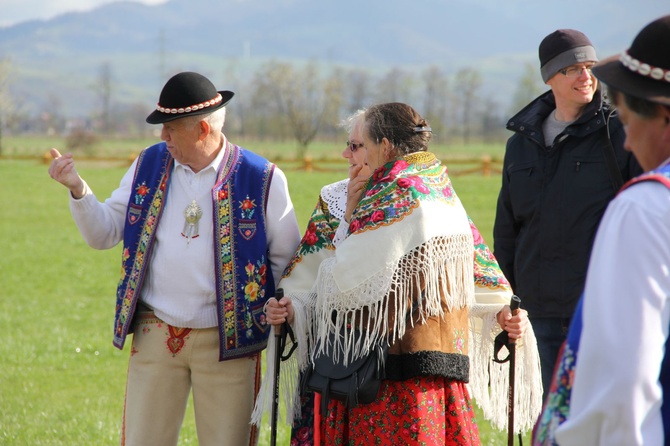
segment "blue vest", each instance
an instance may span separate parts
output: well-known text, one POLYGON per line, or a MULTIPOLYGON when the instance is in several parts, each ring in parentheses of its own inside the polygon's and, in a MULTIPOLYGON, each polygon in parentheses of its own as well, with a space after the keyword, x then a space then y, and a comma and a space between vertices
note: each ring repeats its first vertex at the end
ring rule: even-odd
MULTIPOLYGON (((269 260, 266 233, 266 210, 270 183, 275 166, 264 158, 228 142, 227 152, 220 166, 216 183, 210 192, 212 196, 217 310, 220 339, 220 361, 249 355, 260 351, 266 347, 270 326, 265 322, 263 307, 268 298, 274 295, 275 285, 269 260)), ((128 205, 124 233, 121 277, 118 284, 114 327, 114 346, 123 348, 127 334, 132 332, 132 320, 146 274, 154 243, 156 231, 168 196, 174 161, 164 142, 147 148, 139 156, 128 205)))

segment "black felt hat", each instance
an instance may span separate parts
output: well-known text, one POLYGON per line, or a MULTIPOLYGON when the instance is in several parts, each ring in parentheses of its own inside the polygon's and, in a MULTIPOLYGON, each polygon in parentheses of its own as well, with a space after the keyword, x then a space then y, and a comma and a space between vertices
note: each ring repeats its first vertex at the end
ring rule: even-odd
POLYGON ((670 15, 666 15, 650 23, 641 30, 634 39, 630 48, 622 54, 609 57, 596 65, 592 70, 594 75, 603 82, 628 95, 666 105, 670 105, 670 41, 670 15))
POLYGON ((212 112, 226 105, 235 94, 230 91, 218 91, 209 79, 197 72, 182 72, 175 75, 167 81, 161 92, 159 101, 155 110, 145 119, 148 124, 160 124, 184 117, 198 115, 212 112))
POLYGON ((595 49, 587 36, 582 32, 572 29, 558 29, 544 38, 540 44, 539 49, 539 55, 542 79, 546 82, 561 70, 575 64, 589 61, 594 62, 598 61, 595 49))

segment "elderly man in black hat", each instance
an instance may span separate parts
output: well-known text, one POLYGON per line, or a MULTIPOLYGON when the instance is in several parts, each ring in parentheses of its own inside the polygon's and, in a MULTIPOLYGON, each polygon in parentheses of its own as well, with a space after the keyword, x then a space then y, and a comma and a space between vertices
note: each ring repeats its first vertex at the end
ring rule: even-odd
POLYGON ((670 416, 668 396, 670 392, 670 54, 670 14, 651 22, 638 33, 628 50, 604 60, 593 67, 593 74, 605 84, 626 129, 625 148, 633 152, 645 172, 627 183, 609 206, 598 229, 590 260, 584 293, 576 312, 547 403, 536 430, 536 444, 585 445, 670 445, 670 416))
POLYGON ((149 124, 162 124, 161 142, 144 150, 131 166, 118 187, 104 203, 99 202, 84 180, 78 175, 72 155, 52 150, 51 177, 70 190, 70 206, 75 222, 87 243, 95 249, 109 249, 123 241, 121 277, 118 284, 114 325, 114 346, 122 348, 129 333, 133 332, 122 433, 122 445, 176 445, 189 394, 192 389, 199 445, 256 445, 258 435, 249 422, 259 381, 261 351, 265 348, 270 330, 262 310, 266 300, 274 295, 275 287, 301 238, 284 173, 269 161, 228 141, 222 131, 227 105, 234 93, 217 90, 207 78, 195 72, 182 72, 167 80, 156 108, 146 119, 149 124))
POLYGON ((537 339, 545 397, 549 386, 556 359, 584 284, 588 260, 596 229, 608 203, 623 183, 641 171, 631 154, 623 149, 624 132, 621 123, 603 97, 591 69, 598 60, 594 46, 585 34, 573 29, 558 29, 545 37, 539 45, 540 72, 543 80, 551 89, 534 100, 508 121, 507 128, 515 133, 507 141, 501 188, 498 199, 494 228, 494 253, 505 275, 526 309, 537 339))

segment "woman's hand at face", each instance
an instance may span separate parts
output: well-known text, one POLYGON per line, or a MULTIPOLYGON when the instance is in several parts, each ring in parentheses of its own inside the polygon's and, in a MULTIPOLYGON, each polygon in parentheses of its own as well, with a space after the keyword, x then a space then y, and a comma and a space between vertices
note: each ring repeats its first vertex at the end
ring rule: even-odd
POLYGON ((371 174, 371 170, 367 164, 361 164, 359 165, 355 165, 350 168, 350 179, 347 190, 347 205, 345 215, 345 221, 350 222, 353 211, 359 202, 365 185, 371 174))

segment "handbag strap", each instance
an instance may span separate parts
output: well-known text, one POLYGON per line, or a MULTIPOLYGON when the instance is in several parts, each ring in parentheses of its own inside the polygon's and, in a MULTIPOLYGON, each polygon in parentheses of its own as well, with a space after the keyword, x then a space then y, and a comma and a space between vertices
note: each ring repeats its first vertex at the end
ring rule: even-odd
POLYGON ((607 114, 606 121, 606 131, 607 143, 602 146, 605 160, 612 186, 615 192, 619 191, 623 184, 623 179, 617 163, 614 149, 610 134, 609 123, 610 118, 615 114, 615 111, 611 111, 607 114))

